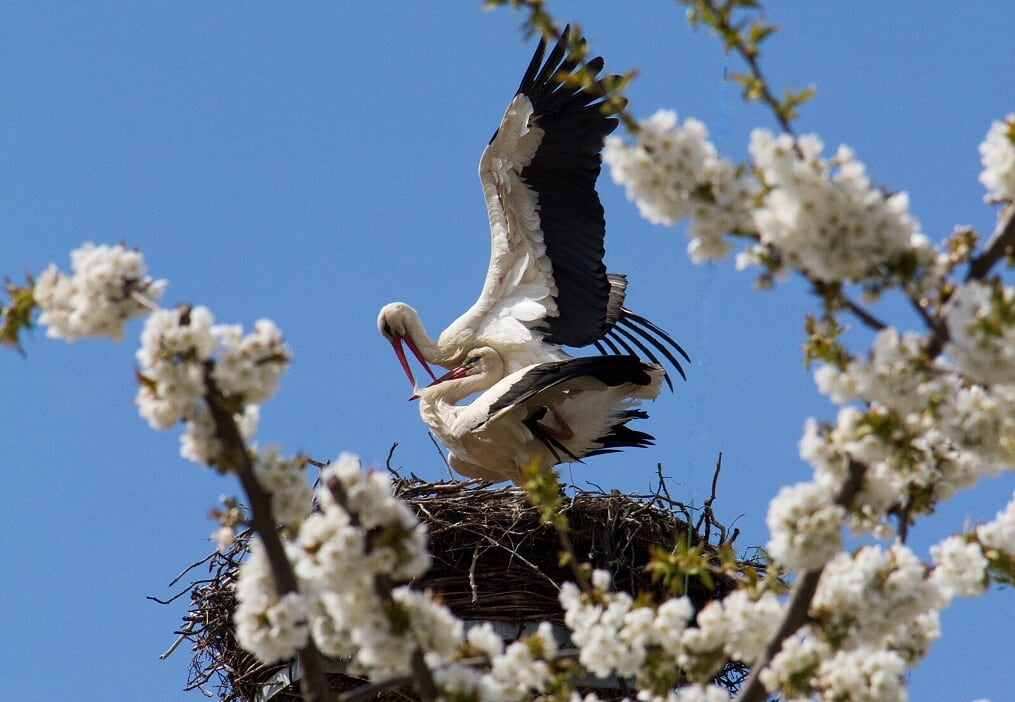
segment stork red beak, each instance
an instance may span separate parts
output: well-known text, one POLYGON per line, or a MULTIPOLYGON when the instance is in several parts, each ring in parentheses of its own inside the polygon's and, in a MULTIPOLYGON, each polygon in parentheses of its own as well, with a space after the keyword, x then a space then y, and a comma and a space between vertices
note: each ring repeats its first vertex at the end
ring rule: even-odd
POLYGON ((424 357, 410 337, 406 336, 399 336, 391 341, 392 346, 403 370, 415 389, 416 382, 405 353, 402 342, 408 347, 432 379, 436 379, 435 375, 424 357))
POLYGON ((438 384, 451 380, 457 379, 466 376, 468 368, 464 365, 460 365, 450 370, 438 378, 434 378, 433 382, 426 387, 431 387, 438 384))
MULTIPOLYGON (((441 376, 436 378, 428 385, 425 387, 432 387, 444 382, 460 378, 466 376, 468 369, 463 365, 452 369, 441 376)), ((413 393, 408 399, 411 400, 419 399, 418 389, 415 389, 413 393)))

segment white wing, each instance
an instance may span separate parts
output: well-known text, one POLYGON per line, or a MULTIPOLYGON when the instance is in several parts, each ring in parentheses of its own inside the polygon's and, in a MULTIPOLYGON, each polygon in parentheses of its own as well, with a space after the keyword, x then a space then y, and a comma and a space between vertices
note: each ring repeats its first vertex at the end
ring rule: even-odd
MULTIPOLYGON (((603 110, 603 97, 569 80, 579 65, 568 56, 567 30, 544 64, 545 43, 541 43, 494 136, 481 157, 479 170, 491 227, 491 258, 482 293, 476 303, 441 335, 444 342, 459 337, 476 346, 488 345, 510 350, 519 355, 509 361, 511 368, 548 359, 544 342, 580 347, 601 338, 606 329, 611 286, 603 263, 605 226, 602 207, 595 186, 601 167, 600 153, 605 136, 614 130, 618 121, 603 110)), ((602 69, 601 58, 586 63, 588 73, 595 75, 602 69)))

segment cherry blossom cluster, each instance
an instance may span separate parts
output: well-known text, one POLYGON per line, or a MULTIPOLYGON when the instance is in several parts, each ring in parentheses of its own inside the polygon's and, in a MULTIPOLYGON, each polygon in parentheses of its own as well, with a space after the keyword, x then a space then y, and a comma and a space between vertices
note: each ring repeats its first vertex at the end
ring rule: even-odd
POLYGON ((983 282, 972 280, 958 287, 949 301, 946 316, 950 339, 946 352, 957 368, 970 380, 989 386, 1015 384, 1015 324, 1015 288, 1003 286, 998 279, 983 282))
POLYGON ((635 143, 630 144, 617 137, 608 138, 603 156, 616 183, 623 184, 645 218, 655 223, 671 224, 689 218, 690 256, 696 262, 723 258, 733 247, 723 236, 730 233, 753 237, 757 242, 740 255, 739 266, 763 262, 775 274, 798 268, 818 281, 862 280, 870 276, 891 277, 895 269, 934 263, 934 253, 908 210, 908 196, 903 192, 888 194, 873 186, 863 164, 843 145, 830 160, 822 157, 823 143, 812 134, 798 138, 761 129, 752 131, 749 149, 752 160, 750 172, 719 155, 704 125, 691 117, 679 125, 675 112, 661 111, 638 124, 635 143))
POLYGON ((164 291, 166 281, 156 281, 146 275, 146 268, 143 256, 139 251, 126 249, 123 245, 98 245, 87 243, 71 253, 71 276, 61 272, 53 263, 38 276, 33 291, 35 301, 42 313, 38 322, 47 326, 47 336, 71 341, 81 337, 107 336, 117 340, 122 339, 125 320, 141 315, 146 311, 143 301, 158 299, 164 291))
POLYGON ((996 201, 1011 202, 1015 201, 1015 113, 1010 113, 1001 120, 995 121, 991 124, 985 139, 979 147, 983 169, 979 177, 980 181, 988 191, 985 197, 986 201, 996 201))
POLYGON ((691 117, 679 125, 675 111, 662 110, 638 124, 636 144, 629 144, 617 137, 607 138, 602 159, 611 166, 613 181, 626 187, 628 198, 635 202, 643 216, 654 223, 671 224, 683 218, 690 218, 688 253, 695 262, 722 259, 732 246, 722 238, 726 232, 750 229, 749 204, 754 194, 754 186, 732 162, 719 156, 716 147, 709 141, 707 127, 691 117))
POLYGON ((879 529, 890 509, 908 501, 911 516, 929 512, 936 500, 943 499, 1011 466, 1015 444, 1015 384, 1010 374, 1013 360, 1003 336, 1011 331, 1001 320, 1013 310, 1011 290, 973 281, 957 288, 945 317, 953 338, 946 346, 946 356, 931 361, 924 356, 924 340, 920 334, 887 328, 877 334, 867 358, 852 358, 840 369, 831 364, 821 366, 814 374, 818 388, 841 406, 834 425, 808 421, 800 445, 800 455, 814 467, 816 482, 825 485, 840 485, 850 460, 866 465, 863 487, 851 511, 852 526, 857 530, 879 529))
POLYGON ((804 702, 815 699, 843 702, 905 702, 908 698, 904 683, 905 664, 901 656, 891 651, 863 646, 854 649, 838 650, 814 634, 814 629, 809 625, 801 628, 794 637, 787 639, 769 667, 761 672, 761 680, 768 690, 780 690, 780 698, 789 702, 804 702))
POLYGON ((291 355, 274 323, 268 320, 259 320, 251 333, 244 335, 239 325, 216 325, 212 314, 206 307, 184 307, 156 310, 147 318, 141 337, 141 347, 137 352, 139 387, 136 400, 140 413, 153 428, 166 429, 180 422, 186 423, 181 440, 181 454, 186 458, 209 465, 218 465, 222 446, 212 412, 206 401, 209 392, 214 392, 224 405, 229 407, 244 439, 249 439, 256 429, 259 413, 258 405, 277 390, 278 378, 288 365, 291 355))
POLYGON ((270 494, 272 514, 277 522, 292 529, 297 528, 306 517, 314 496, 303 469, 305 460, 301 457, 289 457, 281 456, 279 447, 272 445, 258 449, 253 462, 253 472, 259 483, 270 494))
MULTIPOLYGON (((257 557, 256 549, 241 567, 237 589, 236 634, 241 645, 266 663, 292 657, 310 634, 323 654, 350 660, 351 669, 379 679, 408 673, 415 650, 425 652, 427 664, 434 667, 450 662, 463 639, 462 624, 429 595, 395 583, 418 577, 430 567, 426 530, 409 508, 393 496, 389 477, 381 472, 364 472, 357 457, 345 454, 322 471, 317 497, 321 508, 303 519, 297 534, 286 543, 286 550, 300 585, 300 595, 278 596, 265 558, 257 557), (378 578, 391 579, 390 593, 378 587, 378 578), (288 618, 294 611, 303 613, 299 618, 288 618)), ((309 500, 302 507, 309 510, 309 500)))
MULTIPOLYGON (((842 551, 826 564, 809 610, 810 622, 782 644, 782 649, 760 676, 769 692, 779 691, 786 700, 811 700, 815 695, 824 700, 906 700, 905 671, 923 657, 934 640, 940 636, 939 613, 956 595, 977 595, 985 586, 987 561, 977 540, 953 536, 932 548, 933 566, 929 573, 926 565, 906 546, 898 542, 887 548, 866 545, 851 555, 842 551)), ((1015 508, 1009 508, 983 529, 988 533, 1003 532, 1011 523, 1015 508)))
MULTIPOLYGON (((580 648, 579 661, 588 671, 603 679, 613 675, 633 679, 648 699, 685 699, 671 696, 681 682, 677 675, 680 670, 693 685, 686 694, 710 700, 719 693, 707 691, 712 687, 709 682, 724 664, 731 660, 749 663, 757 657, 783 615, 783 606, 772 592, 752 593, 745 589, 735 591, 721 601, 710 602, 697 615, 688 597, 671 598, 658 605, 638 604, 629 593, 610 591, 611 578, 609 572, 598 570, 593 573, 593 591, 584 593, 568 582, 561 589, 560 600, 565 612, 565 621, 572 631, 572 642, 580 648)), ((729 696, 721 687, 722 693, 721 700, 729 696)))
MULTIPOLYGON (((972 277, 956 285, 946 277, 972 257, 975 239, 953 237, 946 251, 937 252, 920 232, 904 192, 887 193, 875 186, 851 150, 842 146, 829 158, 817 136, 774 135, 760 128, 751 135, 749 172, 755 183, 739 175, 736 225, 723 224, 711 240, 733 233, 753 239, 737 265, 760 264, 776 275, 795 269, 817 284, 860 283, 868 294, 898 284, 925 312, 929 333, 902 332, 880 324, 867 357, 829 353, 814 375, 818 388, 840 406, 834 422, 807 420, 799 454, 814 468, 813 480, 784 488, 770 504, 768 552, 778 566, 822 575, 809 609, 810 622, 785 641, 761 679, 770 691, 778 691, 787 699, 905 699, 904 674, 939 635, 938 612, 955 597, 979 594, 993 578, 1011 582, 1015 541, 1011 525, 1015 502, 972 532, 947 536, 931 548, 925 564, 901 542, 887 548, 869 545, 851 554, 844 552, 842 526, 882 539, 894 536, 893 523, 932 512, 937 502, 1013 465, 1015 436, 1015 290, 995 278, 972 277)), ((633 146, 612 139, 606 161, 647 220, 669 224, 686 217, 697 227, 696 197, 713 204, 711 177, 719 157, 703 126, 690 119, 680 126, 671 112, 641 123, 633 146)), ((1015 201, 1015 113, 993 124, 980 149, 988 201, 1015 201)), ((626 657, 609 653, 625 639, 619 624, 606 633, 598 623, 592 649, 628 675, 637 675, 638 648, 625 646, 626 657)), ((583 618, 616 622, 628 615, 622 597, 597 613, 584 611, 583 618)), ((686 628, 710 643, 727 642, 719 635, 709 641, 709 606, 686 628)), ((584 652, 588 665, 610 666, 584 652)), ((713 245, 709 250, 724 254, 729 246, 713 245)), ((719 171, 739 174, 726 164, 719 171)))
POLYGON ((464 699, 470 698, 485 702, 523 702, 550 691, 553 668, 551 663, 558 650, 558 645, 551 626, 548 622, 542 622, 534 634, 522 637, 506 645, 499 635, 486 623, 469 628, 466 651, 482 655, 488 662, 487 670, 481 672, 459 662, 441 671, 437 679, 448 697, 459 695, 464 699))
POLYGON ((749 147, 757 176, 764 186, 764 197, 752 215, 761 246, 749 250, 747 257, 764 255, 769 247, 779 252, 779 271, 791 268, 804 271, 815 280, 829 282, 845 280, 856 281, 875 275, 896 264, 906 255, 919 253, 922 260, 933 259, 933 253, 908 210, 908 196, 904 191, 888 195, 872 186, 863 166, 849 147, 841 146, 830 160, 822 157, 823 144, 815 135, 794 138, 787 134, 774 135, 766 129, 754 129, 749 147))

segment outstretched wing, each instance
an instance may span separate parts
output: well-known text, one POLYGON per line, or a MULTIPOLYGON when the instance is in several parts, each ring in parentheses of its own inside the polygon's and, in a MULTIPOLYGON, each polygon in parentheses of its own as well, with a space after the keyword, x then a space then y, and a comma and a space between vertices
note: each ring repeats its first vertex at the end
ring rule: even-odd
MULTIPOLYGON (((544 62, 545 41, 541 41, 496 133, 482 155, 479 169, 491 226, 491 258, 482 293, 474 306, 453 325, 482 331, 480 341, 528 340, 534 332, 542 333, 547 342, 570 346, 585 346, 605 334, 611 287, 603 264, 605 224, 603 210, 595 186, 601 167, 600 154, 605 136, 616 128, 618 120, 604 111, 604 90, 600 81, 589 91, 575 77, 581 63, 568 50, 569 32, 567 28, 544 62)), ((603 68, 601 57, 586 62, 587 75, 596 76, 603 68)))

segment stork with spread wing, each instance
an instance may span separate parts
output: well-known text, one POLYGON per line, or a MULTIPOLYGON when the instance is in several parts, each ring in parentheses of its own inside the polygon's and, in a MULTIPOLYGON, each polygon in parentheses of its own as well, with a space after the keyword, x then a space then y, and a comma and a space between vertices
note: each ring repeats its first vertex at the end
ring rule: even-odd
POLYGON ((416 310, 401 301, 383 306, 378 318, 379 330, 391 343, 408 378, 416 386, 402 343, 406 345, 434 378, 430 363, 450 368, 460 365, 471 351, 481 347, 494 348, 501 357, 505 375, 539 363, 572 358, 561 348, 594 345, 603 354, 641 355, 658 364, 660 356, 684 376, 678 356, 690 361, 683 349, 661 328, 625 307, 626 276, 607 273, 604 261, 605 214, 595 187, 601 168, 601 152, 605 138, 619 123, 613 115, 623 103, 610 95, 617 77, 598 77, 604 65, 601 57, 580 64, 583 39, 572 46, 568 27, 544 63, 545 40, 541 41, 499 127, 481 157, 479 171, 490 221, 491 257, 482 292, 474 304, 435 339, 428 336, 416 310))

